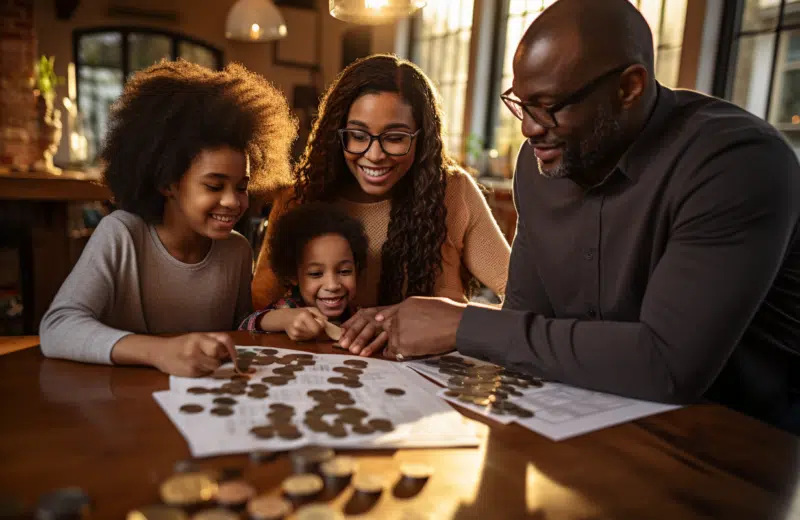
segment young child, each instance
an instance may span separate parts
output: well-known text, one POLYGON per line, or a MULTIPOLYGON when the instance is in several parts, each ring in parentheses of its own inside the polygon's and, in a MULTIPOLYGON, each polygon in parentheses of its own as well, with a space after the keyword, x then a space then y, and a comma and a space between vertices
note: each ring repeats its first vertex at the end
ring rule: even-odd
POLYGON ((323 203, 309 203, 294 208, 270 225, 275 226, 269 238, 269 262, 282 285, 288 289, 283 298, 246 318, 239 328, 254 331, 274 332, 285 331, 292 340, 301 341, 316 338, 324 329, 326 321, 339 322, 349 318, 356 293, 357 273, 366 265, 367 239, 361 222, 334 206, 323 203))
POLYGON ((252 252, 247 240, 232 229, 248 208, 248 189, 269 190, 265 177, 268 168, 271 180, 289 177, 289 149, 296 133, 296 124, 281 93, 262 78, 235 64, 216 72, 185 61, 163 61, 132 76, 109 116, 109 127, 101 157, 106 168, 104 176, 119 209, 101 220, 77 263, 53 301, 40 326, 41 345, 45 356, 95 363, 151 365, 169 374, 197 377, 211 372, 235 352, 229 335, 210 332, 231 330, 249 313, 252 252), (172 338, 153 336, 167 333, 182 334, 172 338))

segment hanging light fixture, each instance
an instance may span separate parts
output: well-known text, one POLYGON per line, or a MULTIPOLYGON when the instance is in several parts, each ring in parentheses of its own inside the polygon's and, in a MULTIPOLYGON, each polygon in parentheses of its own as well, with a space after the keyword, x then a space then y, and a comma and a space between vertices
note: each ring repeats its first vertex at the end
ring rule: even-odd
POLYGON ((332 16, 341 20, 352 23, 370 25, 375 25, 389 23, 408 16, 426 5, 427 0, 329 0, 329 9, 332 16))
POLYGON ((228 39, 252 42, 264 42, 284 38, 287 34, 287 30, 283 16, 271 0, 238 0, 231 8, 227 15, 225 35, 228 39))

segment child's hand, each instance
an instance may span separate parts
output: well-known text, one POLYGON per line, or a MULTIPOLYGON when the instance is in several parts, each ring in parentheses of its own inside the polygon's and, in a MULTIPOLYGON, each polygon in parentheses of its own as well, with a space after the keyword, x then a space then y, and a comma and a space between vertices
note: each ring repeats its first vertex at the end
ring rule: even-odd
POLYGON ((227 334, 217 333, 191 333, 168 339, 155 355, 154 366, 163 372, 178 376, 191 377, 197 377, 210 374, 235 353, 235 346, 233 341, 227 334))
POLYGON ((294 341, 303 341, 312 339, 318 336, 324 329, 323 323, 328 319, 316 307, 305 307, 303 308, 291 309, 292 313, 287 322, 285 330, 290 339, 294 341))

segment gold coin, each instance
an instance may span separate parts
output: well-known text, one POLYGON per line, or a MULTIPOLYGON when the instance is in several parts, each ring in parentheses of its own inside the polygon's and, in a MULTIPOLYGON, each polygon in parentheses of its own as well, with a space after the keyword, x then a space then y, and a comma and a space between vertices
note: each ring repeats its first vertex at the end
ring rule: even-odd
POLYGON ((181 506, 192 505, 213 499, 217 493, 218 486, 207 473, 191 472, 187 473, 177 474, 170 477, 160 486, 160 494, 164 503, 168 505, 181 506))
POLYGON ((247 511, 252 520, 279 520, 289 515, 292 509, 291 503, 284 499, 279 497, 264 495, 249 500, 247 511))
POLYGON ((126 520, 188 520, 188 516, 182 510, 168 506, 158 505, 153 505, 130 511, 126 516, 126 520))
POLYGON ((217 502, 222 505, 229 505, 233 506, 242 505, 255 496, 256 492, 255 488, 244 480, 233 480, 219 484, 217 495, 217 502))
POLYGON ((239 520, 240 516, 233 512, 225 509, 217 508, 199 512, 192 516, 190 520, 239 520))
POLYGON ((309 496, 314 495, 321 491, 323 487, 323 482, 321 478, 314 474, 300 474, 289 477, 283 481, 282 488, 285 493, 290 496, 309 496))
POLYGON ((433 474, 433 470, 432 466, 426 464, 412 463, 403 463, 400 468, 401 474, 405 477, 412 479, 428 479, 433 474))
POLYGON ((344 518, 341 512, 335 510, 326 504, 312 504, 300 508, 296 512, 295 516, 297 520, 343 520, 344 518))
POLYGON ((363 493, 374 494, 380 493, 383 489, 385 483, 382 477, 372 474, 357 474, 353 480, 353 485, 356 490, 363 493))
POLYGON ((354 458, 346 456, 338 456, 328 461, 323 463, 320 468, 323 474, 328 477, 341 478, 350 477, 355 471, 357 467, 357 464, 354 458))

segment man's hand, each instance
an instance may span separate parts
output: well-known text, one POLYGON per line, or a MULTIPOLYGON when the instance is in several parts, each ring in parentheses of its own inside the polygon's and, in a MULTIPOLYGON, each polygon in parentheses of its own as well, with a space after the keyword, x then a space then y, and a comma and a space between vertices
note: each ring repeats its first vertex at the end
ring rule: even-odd
POLYGON ((285 310, 289 315, 286 322, 285 331, 290 339, 294 341, 304 341, 314 339, 324 331, 324 322, 327 321, 327 317, 315 307, 303 307, 305 308, 289 309, 285 310))
POLYGON ((158 351, 153 353, 153 365, 163 372, 177 376, 196 377, 207 375, 213 372, 227 359, 235 359, 235 345, 229 335, 221 333, 191 333, 167 339, 158 351))
POLYGON ((446 298, 411 297, 393 308, 392 314, 386 317, 382 311, 376 318, 388 332, 389 342, 384 353, 388 358, 402 359, 439 354, 454 350, 456 346, 456 333, 466 305, 446 298))
POLYGON ((384 347, 388 339, 388 333, 384 330, 383 321, 393 316, 397 306, 382 307, 361 309, 341 326, 343 334, 338 343, 344 348, 348 349, 353 354, 364 356, 370 356, 379 349, 384 347), (377 318, 380 312, 381 318, 377 318))

